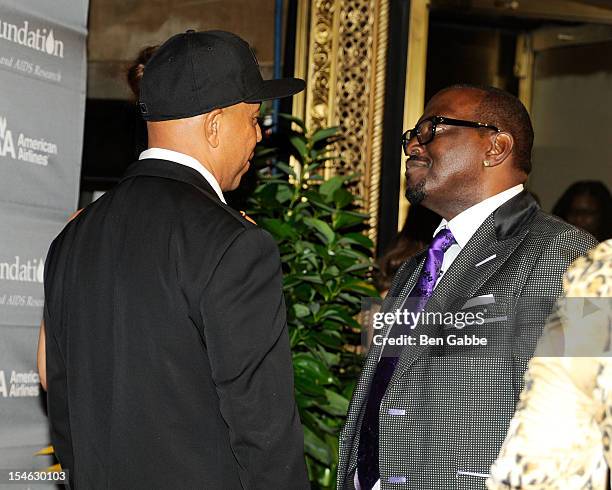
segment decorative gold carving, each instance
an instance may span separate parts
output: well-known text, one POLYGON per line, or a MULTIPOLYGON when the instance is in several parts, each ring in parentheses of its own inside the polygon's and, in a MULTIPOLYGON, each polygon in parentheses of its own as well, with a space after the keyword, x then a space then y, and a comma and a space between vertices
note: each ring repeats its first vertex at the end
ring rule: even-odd
MULTIPOLYGON (((308 72, 305 109, 303 113, 294 110, 294 114, 303 117, 311 130, 326 126, 339 126, 343 137, 334 150, 340 155, 341 161, 333 167, 326 168, 325 177, 329 178, 336 173, 346 174, 356 172, 361 175, 356 191, 363 198, 362 209, 370 215, 368 236, 376 241, 382 148, 382 130, 388 19, 388 0, 315 0, 310 3, 310 31, 308 55, 308 72)), ((305 37, 298 26, 298 40, 296 48, 296 60, 304 51, 305 37)), ((305 7, 298 4, 298 10, 305 7)))
POLYGON ((360 172, 364 175, 358 184, 358 195, 367 197, 366 181, 370 163, 372 114, 371 115, 372 82, 375 66, 374 39, 376 2, 365 0, 355 0, 344 3, 342 20, 339 31, 340 46, 337 54, 339 69, 336 91, 337 102, 335 118, 345 138, 337 144, 343 161, 335 171, 343 173, 360 172))
POLYGON ((309 56, 308 87, 306 114, 307 128, 316 128, 333 125, 333 120, 331 108, 334 102, 334 92, 333 88, 335 78, 336 56, 338 41, 335 29, 339 15, 340 0, 314 0, 311 15, 311 36, 309 56))
POLYGON ((375 244, 377 239, 378 213, 380 193, 380 183, 382 168, 382 151, 384 108, 387 46, 389 17, 389 5, 386 0, 378 2, 376 15, 377 21, 376 25, 374 50, 375 54, 373 93, 371 108, 372 120, 370 159, 370 167, 367 173, 366 187, 368 191, 368 208, 370 229, 368 235, 375 244))

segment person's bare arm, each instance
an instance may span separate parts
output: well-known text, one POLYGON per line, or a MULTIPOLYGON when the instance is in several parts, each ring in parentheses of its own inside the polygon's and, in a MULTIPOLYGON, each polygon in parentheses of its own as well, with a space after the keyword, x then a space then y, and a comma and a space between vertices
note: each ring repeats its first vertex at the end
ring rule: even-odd
POLYGON ((40 379, 40 383, 45 391, 47 390, 46 369, 46 351, 45 334, 45 330, 44 319, 43 319, 40 326, 38 343, 37 358, 37 363, 38 371, 40 379))

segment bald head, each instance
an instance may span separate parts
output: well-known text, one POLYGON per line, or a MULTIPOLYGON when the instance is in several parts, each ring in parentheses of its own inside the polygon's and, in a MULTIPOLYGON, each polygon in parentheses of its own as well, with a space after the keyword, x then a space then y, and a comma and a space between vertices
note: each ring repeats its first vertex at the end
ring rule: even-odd
POLYGON ((518 169, 528 175, 531 171, 531 157, 534 135, 531 119, 525 107, 517 97, 503 90, 493 87, 464 84, 459 84, 444 89, 435 95, 440 95, 448 91, 459 93, 473 94, 478 103, 474 107, 472 116, 474 120, 491 124, 511 134, 514 141, 512 159, 518 169))
POLYGON ((206 113, 195 117, 165 121, 147 122, 148 138, 149 146, 163 148, 181 152, 193 156, 201 152, 203 129, 206 122, 206 113))

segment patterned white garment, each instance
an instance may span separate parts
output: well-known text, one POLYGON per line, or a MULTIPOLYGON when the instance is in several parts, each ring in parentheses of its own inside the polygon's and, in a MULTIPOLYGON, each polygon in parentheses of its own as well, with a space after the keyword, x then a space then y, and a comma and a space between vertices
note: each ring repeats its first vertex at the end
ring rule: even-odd
POLYGON ((497 461, 493 464, 487 486, 489 490, 523 489, 528 490, 604 490, 606 482, 606 463, 612 463, 610 444, 612 433, 612 356, 612 313, 610 309, 612 293, 612 240, 608 240, 574 262, 565 276, 564 287, 567 299, 560 301, 559 309, 550 317, 535 355, 553 355, 565 357, 533 357, 525 377, 525 387, 497 461))

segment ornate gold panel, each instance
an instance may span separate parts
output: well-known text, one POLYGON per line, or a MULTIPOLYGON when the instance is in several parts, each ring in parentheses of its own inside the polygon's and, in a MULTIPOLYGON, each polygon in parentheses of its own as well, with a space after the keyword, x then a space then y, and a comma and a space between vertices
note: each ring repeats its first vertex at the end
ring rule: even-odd
POLYGON ((336 173, 360 173, 356 191, 363 198, 362 207, 370 216, 369 238, 376 240, 382 147, 382 132, 388 17, 388 0, 299 0, 296 52, 296 76, 305 77, 308 88, 294 104, 294 115, 304 118, 311 131, 324 126, 339 126, 344 139, 337 143, 337 149, 341 157, 340 163, 326 169, 325 176, 329 177, 336 173))

